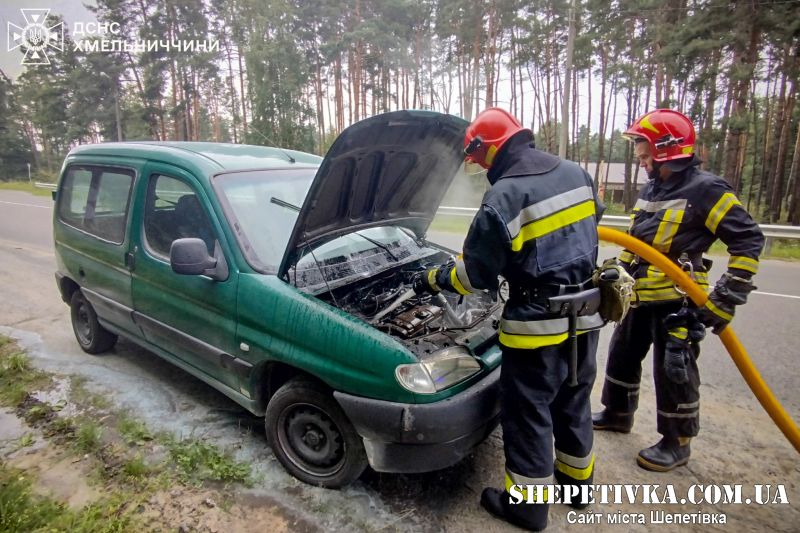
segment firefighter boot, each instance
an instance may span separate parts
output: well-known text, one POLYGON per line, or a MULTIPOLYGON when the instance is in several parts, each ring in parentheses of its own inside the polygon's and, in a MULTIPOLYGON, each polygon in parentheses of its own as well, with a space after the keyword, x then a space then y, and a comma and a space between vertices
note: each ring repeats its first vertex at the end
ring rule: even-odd
POLYGON ((659 472, 666 472, 688 463, 690 455, 690 438, 686 437, 674 438, 676 437, 662 437, 662 439, 655 445, 640 451, 637 460, 638 465, 642 468, 647 470, 659 472))
MULTIPOLYGON (((581 485, 592 485, 593 479, 593 472, 587 479, 579 481, 567 475, 556 469, 554 472, 555 479, 561 488, 561 497, 563 502, 565 492, 570 489, 571 486, 577 486, 579 490, 581 485)), ((582 510, 586 508, 590 505, 588 501, 583 501, 578 494, 572 499, 568 505, 573 508, 578 510, 582 510)))
POLYGON ((603 430, 624 433, 630 433, 633 425, 633 413, 619 413, 612 411, 606 407, 602 411, 592 414, 592 422, 594 430, 603 430))
POLYGON ((480 503, 485 510, 495 517, 522 528, 533 531, 540 531, 546 528, 548 520, 549 503, 524 503, 514 504, 510 503, 510 496, 508 492, 493 488, 485 488, 482 493, 480 503))

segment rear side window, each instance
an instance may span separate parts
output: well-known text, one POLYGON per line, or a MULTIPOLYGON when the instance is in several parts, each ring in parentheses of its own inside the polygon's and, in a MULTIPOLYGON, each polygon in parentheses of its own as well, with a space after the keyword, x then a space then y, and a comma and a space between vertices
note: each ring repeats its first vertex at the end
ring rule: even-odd
POLYGON ((130 200, 130 195, 135 173, 129 169, 83 166, 71 166, 64 178, 59 196, 58 213, 60 220, 69 225, 116 244, 123 243, 130 200))
POLYGON ((146 243, 150 251, 156 255, 168 257, 172 243, 175 239, 192 237, 202 239, 206 244, 209 254, 213 254, 215 238, 211 223, 197 195, 191 187, 181 180, 163 175, 155 175, 150 178, 144 220, 146 243))

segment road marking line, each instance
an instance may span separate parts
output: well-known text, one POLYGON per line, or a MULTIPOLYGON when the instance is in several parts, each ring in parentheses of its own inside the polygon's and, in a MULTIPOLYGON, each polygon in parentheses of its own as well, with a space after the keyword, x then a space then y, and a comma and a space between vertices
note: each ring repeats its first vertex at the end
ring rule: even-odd
POLYGON ((30 204, 12 202, 4 201, 0 201, 0 204, 5 204, 21 206, 40 208, 48 209, 52 209, 52 206, 46 206, 30 204))
POLYGON ((757 291, 753 291, 753 294, 765 295, 772 296, 788 298, 793 299, 800 299, 800 296, 774 293, 765 292, 757 291))

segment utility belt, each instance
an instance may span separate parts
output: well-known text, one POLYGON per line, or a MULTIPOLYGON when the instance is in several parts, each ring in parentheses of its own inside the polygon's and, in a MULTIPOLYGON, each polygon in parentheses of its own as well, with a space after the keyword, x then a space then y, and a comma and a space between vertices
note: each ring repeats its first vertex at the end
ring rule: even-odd
MULTIPOLYGON (((703 252, 683 252, 681 253, 669 253, 664 255, 674 263, 675 263, 685 270, 700 271, 709 271, 714 261, 703 257, 703 252)), ((649 262, 637 255, 635 255, 631 265, 633 269, 640 266, 650 266, 649 262)))
POLYGON ((570 386, 577 386, 577 362, 578 358, 577 339, 577 316, 589 316, 597 313, 601 303, 601 290, 595 286, 594 279, 591 277, 581 283, 568 285, 546 283, 531 287, 510 286, 509 301, 516 302, 535 303, 543 306, 551 313, 559 317, 566 317, 568 321, 568 336, 567 341, 571 343, 570 358, 568 362, 570 386))
POLYGON ((550 298, 566 295, 579 293, 594 287, 592 277, 580 283, 568 285, 548 283, 538 284, 533 287, 525 287, 514 285, 510 285, 509 290, 509 301, 516 303, 536 304, 544 307, 548 307, 550 298))

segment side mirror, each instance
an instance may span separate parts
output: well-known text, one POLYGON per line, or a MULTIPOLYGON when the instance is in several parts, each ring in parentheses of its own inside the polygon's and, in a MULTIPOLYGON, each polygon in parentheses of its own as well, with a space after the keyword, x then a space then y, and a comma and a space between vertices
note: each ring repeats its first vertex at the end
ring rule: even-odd
POLYGON ((214 257, 209 256, 205 242, 198 238, 184 238, 173 241, 170 251, 170 264, 173 271, 178 274, 187 275, 206 275, 217 281, 225 281, 228 276, 228 268, 217 242, 215 245, 215 252, 214 257))

